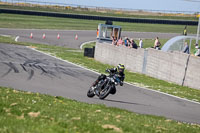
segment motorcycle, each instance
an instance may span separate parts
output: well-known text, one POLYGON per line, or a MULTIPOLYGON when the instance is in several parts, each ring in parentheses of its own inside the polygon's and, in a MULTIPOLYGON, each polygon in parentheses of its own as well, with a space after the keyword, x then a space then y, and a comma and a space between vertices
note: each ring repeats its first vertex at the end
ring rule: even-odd
POLYGON ((110 94, 115 94, 116 92, 116 86, 120 84, 121 82, 117 75, 117 74, 110 73, 105 79, 101 79, 97 84, 96 86, 92 87, 91 86, 87 93, 87 96, 91 98, 95 96, 95 95, 99 97, 100 99, 104 99, 105 98, 110 94))

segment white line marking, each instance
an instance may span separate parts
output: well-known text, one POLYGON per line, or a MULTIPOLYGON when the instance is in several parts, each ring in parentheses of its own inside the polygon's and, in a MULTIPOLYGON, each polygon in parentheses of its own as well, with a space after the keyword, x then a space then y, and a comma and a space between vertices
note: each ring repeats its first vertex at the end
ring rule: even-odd
POLYGON ((15 39, 15 42, 18 42, 19 37, 18 35, 15 39))
MULTIPOLYGON (((199 104, 200 106, 200 103, 195 101, 189 100, 184 98, 180 98, 180 97, 169 94, 155 90, 145 88, 136 86, 130 83, 126 82, 125 81, 126 84, 136 87, 150 91, 151 91, 162 94, 172 97, 179 99, 184 101, 184 100, 192 103, 199 104)), ((47 53, 45 53, 41 51, 34 49, 36 48, 31 48, 27 46, 27 48, 31 49, 38 52, 49 56, 62 61, 76 66, 81 68, 92 72, 100 75, 101 74, 93 70, 91 70, 82 66, 75 64, 66 60, 64 60, 60 58, 53 56, 47 53)))
POLYGON ((0 34, 0 36, 7 37, 11 37, 11 35, 6 35, 0 34))
POLYGON ((81 51, 84 45, 89 43, 96 42, 96 40, 92 41, 90 41, 82 43, 80 47, 81 51))
MULTIPOLYGON (((156 90, 150 89, 145 88, 136 86, 136 87, 150 91, 156 92, 162 94, 172 97, 182 100, 183 100, 194 103, 199 104, 200 104, 200 102, 195 101, 186 99, 187 98, 183 98, 176 96, 166 93, 162 92, 156 90)), ((133 84, 126 82, 125 81, 126 84, 134 86, 133 84)))

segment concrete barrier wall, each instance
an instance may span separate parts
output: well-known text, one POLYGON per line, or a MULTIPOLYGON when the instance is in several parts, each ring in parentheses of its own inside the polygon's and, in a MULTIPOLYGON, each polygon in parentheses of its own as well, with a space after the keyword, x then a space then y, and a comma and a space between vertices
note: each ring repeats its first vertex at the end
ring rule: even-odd
POLYGON ((200 89, 200 58, 198 57, 190 56, 189 60, 188 65, 187 71, 185 79, 184 86, 191 86, 189 87, 200 89))
POLYGON ((177 83, 177 84, 182 85, 183 80, 185 73, 185 66, 189 55, 176 52, 175 53, 163 52, 158 50, 152 49, 148 49, 148 54, 146 70, 146 74, 153 77, 164 80, 177 83))
POLYGON ((101 62, 115 66, 120 63, 124 64, 127 70, 134 72, 142 73, 147 75, 153 77, 163 80, 176 83, 180 85, 183 85, 198 89, 200 89, 200 73, 200 58, 189 56, 188 54, 184 54, 179 52, 173 52, 173 53, 158 51, 160 50, 150 49, 135 49, 123 47, 124 46, 116 47, 107 43, 98 43, 96 44, 95 53, 95 59, 101 62))
POLYGON ((98 44, 97 42, 95 50, 95 59, 101 62, 112 65, 118 65, 120 63, 125 65, 128 70, 135 72, 139 72, 141 73, 142 71, 144 51, 144 49, 137 49, 139 50, 133 49, 131 47, 131 49, 123 47, 124 46, 116 47, 106 43, 102 43, 98 44))

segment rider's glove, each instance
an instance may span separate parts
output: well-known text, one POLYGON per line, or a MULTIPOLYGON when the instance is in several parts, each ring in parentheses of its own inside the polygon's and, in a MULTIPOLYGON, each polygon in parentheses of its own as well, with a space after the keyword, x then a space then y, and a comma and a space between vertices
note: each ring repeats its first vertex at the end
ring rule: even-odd
POLYGON ((123 86, 123 81, 121 81, 120 84, 120 86, 123 86))

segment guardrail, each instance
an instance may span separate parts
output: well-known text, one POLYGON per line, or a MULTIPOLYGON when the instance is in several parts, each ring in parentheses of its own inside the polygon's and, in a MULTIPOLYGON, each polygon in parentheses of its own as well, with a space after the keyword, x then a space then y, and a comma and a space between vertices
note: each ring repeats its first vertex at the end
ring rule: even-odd
POLYGON ((150 19, 145 19, 131 18, 113 17, 101 16, 89 15, 71 14, 61 13, 51 12, 33 11, 24 10, 8 9, 0 9, 0 13, 5 13, 18 14, 29 15, 46 16, 57 17, 70 18, 81 19, 96 20, 100 20, 104 21, 108 20, 113 21, 125 22, 134 23, 142 23, 159 24, 165 24, 182 25, 198 25, 198 21, 192 21, 174 20, 168 20, 150 19))

